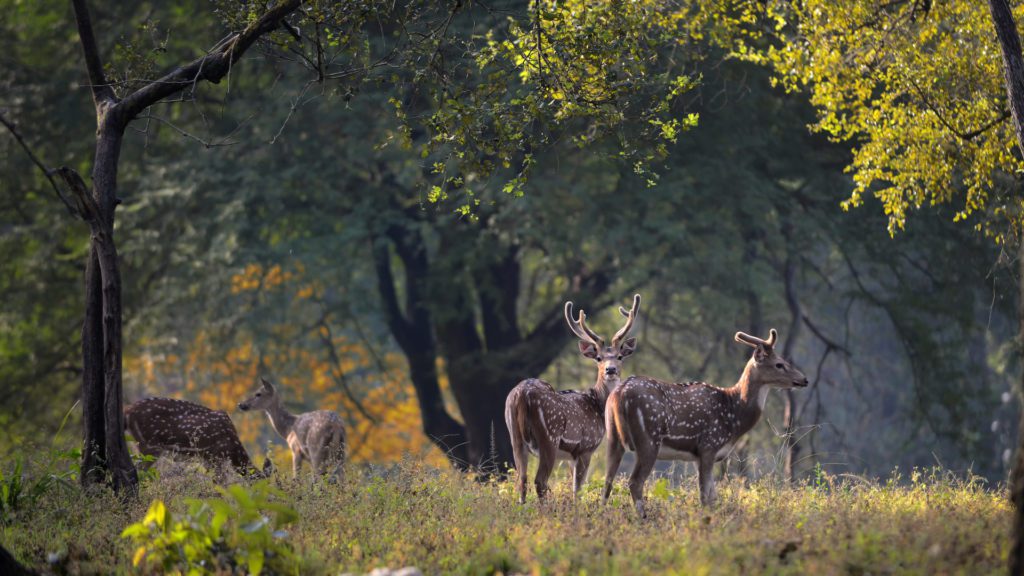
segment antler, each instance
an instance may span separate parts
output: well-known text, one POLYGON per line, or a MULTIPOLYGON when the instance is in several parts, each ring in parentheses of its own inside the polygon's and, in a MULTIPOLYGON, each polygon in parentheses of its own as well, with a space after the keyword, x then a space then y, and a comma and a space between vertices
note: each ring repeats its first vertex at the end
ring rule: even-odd
POLYGON ((632 308, 627 312, 623 307, 619 306, 619 312, 628 319, 625 324, 615 335, 612 340, 612 346, 615 347, 626 337, 632 328, 638 311, 641 299, 640 294, 635 294, 634 296, 632 308))
POLYGON ((583 310, 579 311, 578 319, 573 319, 573 302, 567 301, 564 308, 565 318, 572 332, 581 340, 592 343, 599 348, 603 347, 603 339, 587 327, 585 323, 586 316, 583 310))
POLYGON ((735 340, 753 347, 763 346, 769 348, 773 347, 777 340, 777 331, 774 329, 770 329, 770 334, 768 339, 766 340, 753 336, 747 334, 743 332, 737 332, 735 335, 735 340))

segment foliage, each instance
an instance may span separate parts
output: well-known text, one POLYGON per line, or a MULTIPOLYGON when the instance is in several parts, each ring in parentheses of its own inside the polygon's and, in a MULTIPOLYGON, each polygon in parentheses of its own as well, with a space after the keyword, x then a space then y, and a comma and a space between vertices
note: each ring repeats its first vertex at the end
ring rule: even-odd
MULTIPOLYGON (((765 3, 741 2, 743 9, 760 17, 734 22, 734 36, 722 35, 739 56, 772 66, 778 82, 788 90, 807 90, 819 117, 811 128, 855 145, 849 169, 856 185, 844 208, 859 206, 868 193, 880 199, 892 234, 904 228, 909 213, 926 205, 954 204, 956 220, 969 220, 1000 242, 1024 223, 1020 194, 1014 179, 1023 168, 1009 116, 1001 57, 986 3, 963 0, 948 2, 876 2, 868 0, 790 2, 785 0, 765 3)), ((1018 22, 1024 17, 1024 4, 1013 9, 1018 22)))
MULTIPOLYGON (((721 504, 710 512, 699 507, 694 476, 688 474, 680 486, 666 483, 646 522, 637 521, 623 480, 617 484, 607 507, 600 504, 601 470, 595 470, 578 503, 571 503, 568 477, 563 468, 555 473, 552 502, 540 506, 532 495, 525 506, 516 503, 511 482, 479 482, 457 473, 406 461, 395 467, 371 470, 352 468, 342 483, 311 489, 307 483, 283 483, 284 500, 298 515, 286 538, 304 574, 364 573, 378 567, 417 566, 426 573, 466 574, 527 573, 733 574, 739 572, 802 573, 992 573, 1001 571, 1009 546, 1010 505, 1003 490, 988 490, 975 478, 960 478, 940 470, 913 470, 878 481, 852 476, 822 475, 818 484, 783 485, 768 479, 751 483, 729 477, 719 484, 721 504)), ((67 571, 130 573, 135 545, 116 534, 147 512, 135 503, 124 513, 103 496, 71 498, 48 497, 3 532, 5 546, 22 560, 38 568, 50 551, 67 550, 67 571)), ((203 477, 164 477, 141 486, 143 499, 163 499, 167 512, 190 509, 190 500, 211 489, 203 477)), ((199 525, 182 529, 209 534, 211 511, 199 525)), ((244 526, 245 521, 224 523, 224 532, 244 526)), ((173 525, 192 516, 174 512, 173 525)))
POLYGON ((298 574, 298 561, 283 529, 298 519, 297 513, 285 502, 285 494, 264 482, 259 482, 247 488, 237 484, 225 488, 217 487, 222 498, 186 499, 188 511, 176 520, 162 500, 154 500, 142 520, 125 528, 120 535, 131 540, 137 545, 132 561, 132 565, 147 572, 205 574, 246 572, 255 575, 265 572, 272 574, 298 574))
MULTIPOLYGON (((731 383, 739 362, 729 339, 738 328, 789 324, 782 271, 792 254, 803 313, 852 356, 829 350, 804 326, 792 353, 798 366, 821 377, 804 405, 811 448, 836 469, 873 472, 935 462, 1002 480, 1001 452, 1017 415, 999 397, 1017 370, 1008 353, 1016 300, 993 247, 981 245, 967 228, 943 224, 957 210, 940 209, 890 242, 881 208, 840 213, 838 204, 852 189, 838 169, 850 163, 850 146, 805 133, 814 116, 803 95, 770 90, 764 69, 722 59, 709 45, 726 42, 745 58, 782 45, 759 3, 697 2, 472 4, 414 3, 409 18, 374 10, 376 2, 345 3, 360 14, 330 13, 342 3, 305 2, 311 16, 295 15, 304 43, 282 28, 260 49, 293 59, 248 58, 219 86, 197 86, 195 101, 167 105, 128 131, 120 178, 119 237, 125 287, 125 394, 129 401, 148 394, 173 395, 229 411, 262 372, 284 382, 292 409, 337 408, 350 427, 354 460, 394 461, 407 452, 440 461, 425 433, 408 363, 386 324, 372 246, 388 243, 399 300, 410 285, 426 285, 424 306, 435 319, 429 333, 446 335, 431 352, 446 412, 462 422, 460 408, 484 406, 478 397, 456 407, 451 394, 453 316, 461 314, 488 352, 495 349, 481 325, 488 302, 509 301, 517 333, 530 336, 584 276, 598 272, 613 280, 604 297, 582 302, 600 330, 615 322, 614 306, 601 305, 643 292, 641 349, 630 369, 655 376, 731 383), (405 278, 388 231, 417 233, 431 268, 425 278, 405 278), (429 190, 451 176, 475 192, 477 221, 453 214, 468 201, 461 191, 431 204, 429 190), (469 178, 444 160, 460 146, 476 149, 496 174, 469 178), (508 138, 523 130, 524 151, 505 168, 488 135, 495 125, 508 138), (399 58, 366 68, 409 40, 398 32, 403 22, 434 35, 399 58), (645 110, 666 121, 698 114, 701 122, 671 144, 645 110), (338 37, 325 82, 318 82, 313 37, 338 37), (630 161, 608 162, 624 150, 648 159, 660 185, 651 187, 630 161), (504 187, 529 152, 531 175, 520 199, 504 187), (512 258, 522 270, 518 282, 505 281, 492 270, 512 258), (637 56, 601 76, 617 49, 637 56), (543 124, 523 125, 530 101, 539 106, 543 124), (529 57, 539 30, 545 75, 529 57), (681 77, 687 86, 670 104, 663 97, 681 77), (619 106, 629 113, 619 131, 608 130, 619 106), (466 139, 430 142, 434 135, 461 131, 466 139), (552 138, 543 149, 532 146, 546 133, 552 138), (572 56, 593 49, 596 61, 572 56), (395 97, 408 117, 395 117, 395 97), (590 27, 577 36, 573 20, 590 27), (733 42, 744 33, 745 53, 733 42), (604 94, 614 105, 594 105, 604 94)), ((0 447, 17 446, 52 432, 77 395, 84 227, 64 216, 43 177, 5 132, 0 147, 0 296, 9 303, 0 316, 0 447)), ((0 2, 0 29, 16 42, 0 55, 7 110, 44 160, 89 172, 90 101, 82 91, 81 53, 66 1, 0 2)), ((215 45, 225 22, 234 28, 267 3, 218 2, 216 15, 207 3, 91 0, 104 45, 119 82, 196 57, 196 46, 215 45)), ((558 339, 542 347, 559 356, 544 375, 562 389, 588 386, 594 375, 558 324, 558 339)), ((252 455, 269 440, 281 447, 262 415, 234 416, 252 455)), ((757 450, 774 451, 769 426, 751 437, 757 450)), ((506 373, 473 381, 473 391, 514 380, 506 373)), ((779 400, 771 397, 768 418, 777 423, 779 400)), ((801 20, 791 17, 780 31, 789 34, 801 20)))
MULTIPOLYGON (((664 158, 681 133, 697 124, 698 114, 679 111, 679 98, 693 89, 698 80, 684 71, 689 58, 665 52, 664 45, 681 43, 681 13, 659 0, 627 3, 537 0, 528 10, 508 16, 504 26, 496 25, 483 34, 482 42, 473 37, 464 44, 475 66, 471 82, 443 82, 432 95, 437 109, 426 124, 430 135, 421 152, 425 156, 436 149, 452 151, 434 165, 434 172, 444 175, 441 185, 434 185, 429 198, 434 201, 447 199, 450 187, 459 187, 471 203, 458 206, 461 213, 469 215, 480 200, 473 181, 488 177, 496 169, 513 169, 514 176, 501 187, 503 192, 520 196, 536 162, 535 154, 565 136, 577 146, 599 154, 608 150, 593 145, 609 137, 616 143, 613 154, 645 175, 654 161, 664 158)), ((400 101, 393 100, 401 119, 409 118, 400 101)), ((648 175, 648 184, 654 186, 656 175, 648 175)))

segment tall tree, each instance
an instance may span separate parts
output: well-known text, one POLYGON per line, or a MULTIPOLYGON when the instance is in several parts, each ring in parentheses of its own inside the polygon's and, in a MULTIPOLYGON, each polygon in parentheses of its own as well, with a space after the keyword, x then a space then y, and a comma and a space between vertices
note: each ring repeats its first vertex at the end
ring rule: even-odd
POLYGON ((72 0, 74 13, 94 104, 97 126, 91 190, 76 172, 66 167, 58 171, 76 197, 79 215, 89 224, 91 235, 85 277, 85 317, 82 333, 83 406, 84 434, 82 480, 85 485, 109 481, 115 490, 135 491, 138 479, 125 442, 122 407, 122 289, 115 235, 115 208, 119 204, 117 180, 122 144, 127 126, 149 107, 200 82, 219 82, 246 51, 262 36, 278 28, 283 19, 299 7, 301 0, 284 0, 269 8, 244 29, 230 35, 209 53, 169 72, 120 97, 107 79, 86 0, 72 0))

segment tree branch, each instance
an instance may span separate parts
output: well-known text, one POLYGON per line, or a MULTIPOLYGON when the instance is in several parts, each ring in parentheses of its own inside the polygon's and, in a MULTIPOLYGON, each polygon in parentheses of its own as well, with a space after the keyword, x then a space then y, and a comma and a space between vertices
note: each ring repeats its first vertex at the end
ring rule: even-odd
POLYGON ((76 210, 83 220, 90 222, 101 217, 101 213, 99 207, 81 176, 74 170, 63 165, 57 172, 75 196, 77 206, 76 210))
POLYGON ((170 72, 159 79, 146 85, 125 98, 119 105, 123 110, 125 123, 134 118, 146 108, 179 91, 202 80, 216 84, 227 75, 234 63, 256 42, 259 37, 276 29, 282 20, 297 9, 302 4, 302 0, 283 0, 265 13, 242 32, 221 43, 208 54, 170 72))
POLYGON ((89 76, 91 90, 97 110, 117 102, 117 98, 110 84, 106 81, 103 69, 103 64, 96 43, 90 16, 85 0, 72 0, 81 44, 89 76))
POLYGON ((34 153, 26 143, 13 122, 10 121, 0 113, 0 122, 10 131, 32 162, 39 168, 51 185, 55 193, 67 209, 69 214, 74 216, 78 214, 77 210, 64 195, 61 191, 53 177, 54 170, 48 169, 34 153))

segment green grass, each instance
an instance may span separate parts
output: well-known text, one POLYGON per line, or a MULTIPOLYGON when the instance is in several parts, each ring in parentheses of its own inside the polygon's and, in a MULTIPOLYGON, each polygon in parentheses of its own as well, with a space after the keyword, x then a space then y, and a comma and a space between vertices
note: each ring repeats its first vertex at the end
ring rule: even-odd
MULTIPOLYGON (((579 503, 570 502, 564 470, 555 478, 554 497, 542 506, 532 494, 526 505, 516 504, 510 482, 479 482, 460 474, 406 462, 380 473, 351 467, 344 483, 313 488, 281 477, 274 481, 301 519, 288 527, 287 539, 302 559, 302 573, 366 572, 377 567, 417 566, 426 573, 483 574, 519 572, 542 574, 740 574, 976 574, 1003 573, 1009 546, 1010 507, 1004 491, 985 490, 979 482, 929 470, 881 483, 819 476, 808 485, 784 486, 768 479, 750 483, 736 477, 719 482, 720 504, 712 510, 700 509, 693 479, 673 488, 663 480, 649 483, 650 518, 638 522, 623 485, 618 485, 609 506, 599 504, 599 476, 594 473, 579 503)), ((138 500, 123 504, 109 494, 86 495, 74 488, 55 489, 37 498, 31 506, 16 508, 0 527, 0 542, 25 563, 46 569, 48 554, 58 554, 70 573, 131 572, 135 545, 119 536, 123 528, 143 518, 152 499, 163 500, 173 515, 187 511, 186 498, 218 498, 215 483, 202 472, 180 472, 146 480, 138 500)))

